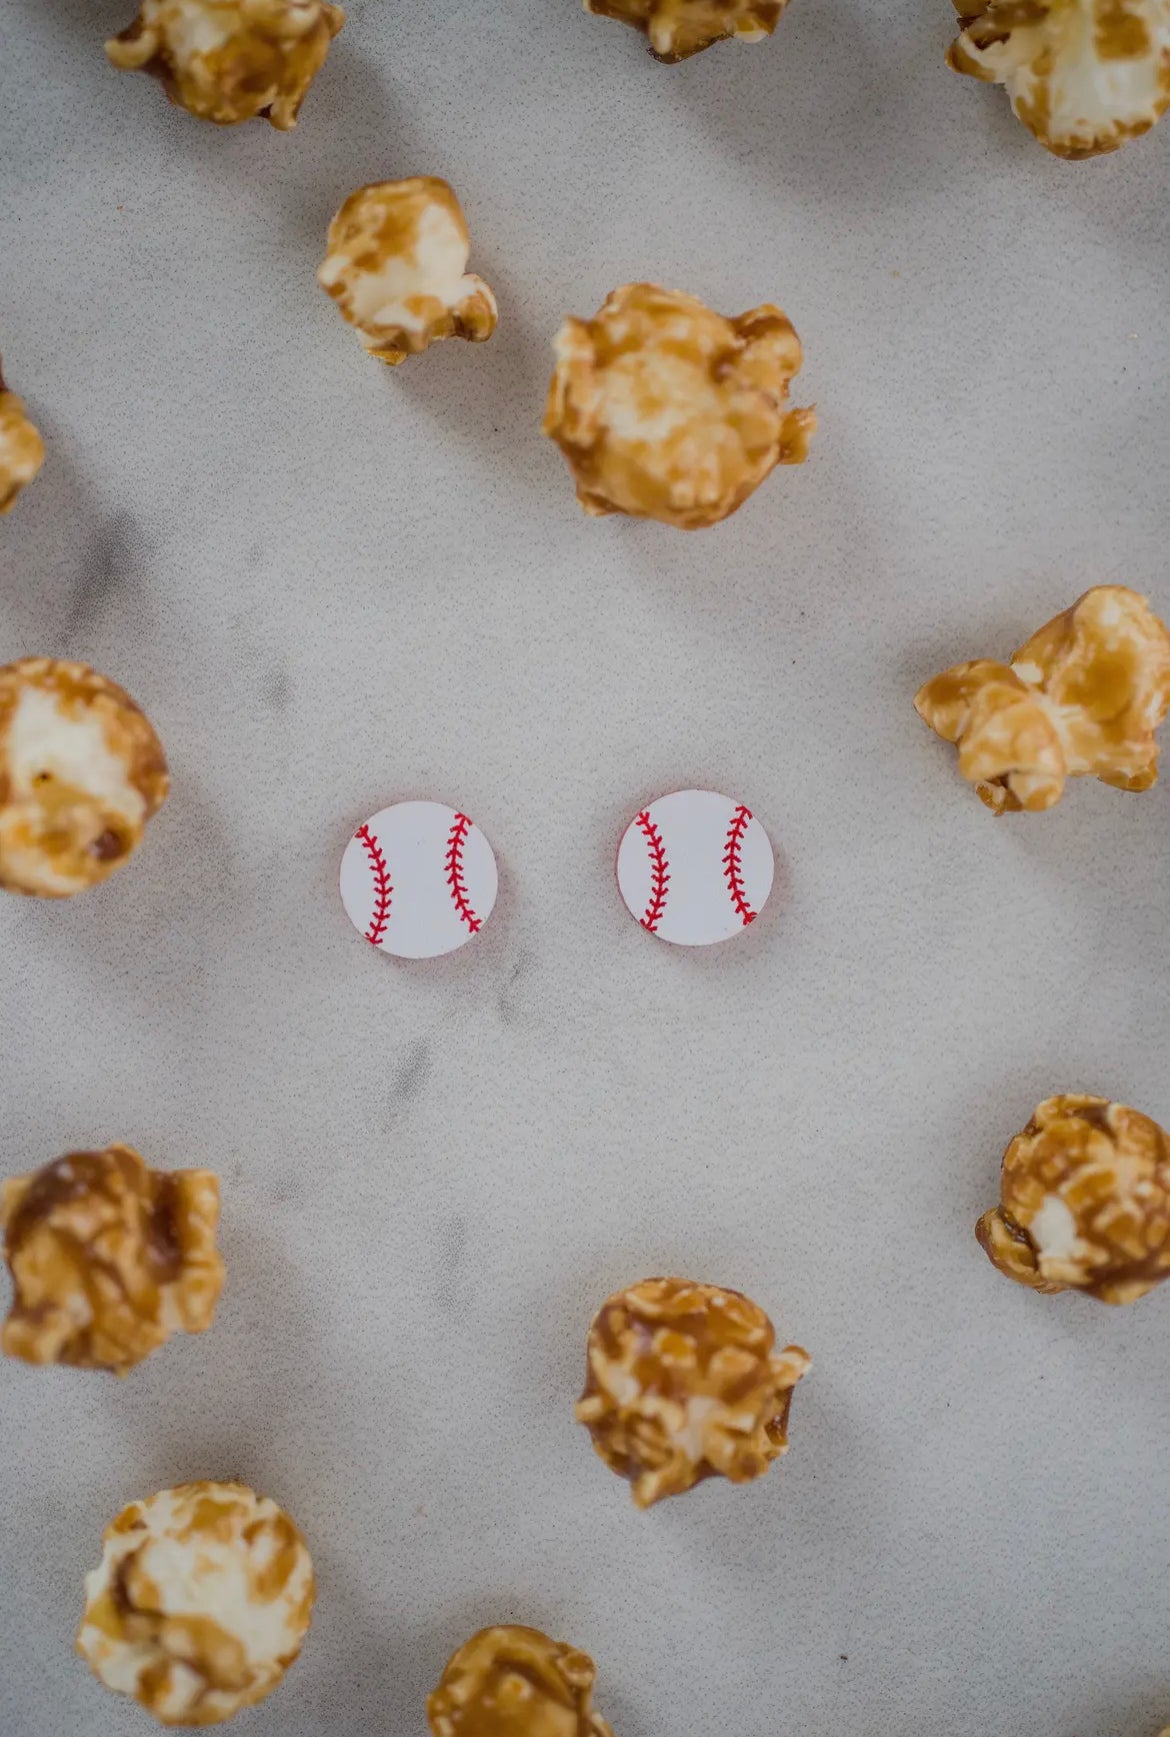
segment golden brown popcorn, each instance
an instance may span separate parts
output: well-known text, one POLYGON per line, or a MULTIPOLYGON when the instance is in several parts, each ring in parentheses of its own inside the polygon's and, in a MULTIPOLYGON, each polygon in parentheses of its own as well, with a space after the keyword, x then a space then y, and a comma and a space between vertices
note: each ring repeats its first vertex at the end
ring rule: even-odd
POLYGON ((346 17, 341 7, 318 0, 141 0, 137 18, 105 46, 110 61, 121 70, 142 70, 160 79, 170 100, 196 117, 226 125, 261 117, 281 131, 294 128, 300 107, 346 17))
POLYGON ((221 1723, 267 1697, 298 1655, 311 1619, 315 1590, 311 1558, 300 1531, 277 1504, 239 1483, 199 1481, 179 1486, 128 1506, 105 1530, 102 1563, 85 1578, 86 1604, 76 1648, 105 1687, 132 1697, 165 1726, 201 1727, 221 1723))
POLYGON ((0 1350, 32 1364, 59 1364, 124 1373, 162 1346, 173 1332, 201 1333, 211 1326, 225 1271, 215 1244, 219 1209, 219 1180, 209 1171, 156 1172, 147 1168, 137 1151, 116 1144, 100 1152, 72 1152, 29 1175, 0 1182, 0 1226, 15 1293, 11 1312, 0 1333, 0 1350))
POLYGON ((147 821, 160 809, 168 790, 168 772, 162 746, 149 721, 123 689, 85 665, 44 658, 28 658, 0 668, 0 888, 45 897, 68 897, 105 879, 126 861, 142 840, 147 821))
POLYGON ((22 489, 38 475, 46 452, 38 430, 27 418, 22 400, 6 387, 2 370, 0 368, 0 515, 8 514, 22 489))
POLYGON ((985 659, 957 665, 925 683, 914 699, 922 719, 945 740, 958 744, 960 773, 976 786, 978 795, 995 813, 1046 810, 1061 799, 1067 778, 1089 775, 1127 792, 1147 790, 1156 782, 1159 752, 1154 733, 1170 708, 1170 634, 1142 596, 1119 585, 1089 589, 1072 607, 1045 625, 1013 655, 1010 666, 985 659))
POLYGON ((719 1474, 738 1484, 763 1476, 772 1461, 787 1450, 787 1423, 793 1387, 812 1365, 806 1352, 793 1344, 776 1353, 774 1327, 765 1313, 740 1293, 676 1278, 648 1279, 610 1297, 594 1321, 587 1340, 587 1382, 575 1416, 589 1428, 596 1452, 612 1470, 631 1481, 634 1503, 642 1509, 667 1496, 683 1493, 705 1478, 719 1474))
POLYGON ((499 316, 493 292, 482 279, 466 271, 471 246, 465 218, 455 194, 445 181, 430 176, 368 185, 350 194, 330 226, 326 257, 318 271, 318 283, 335 299, 344 318, 358 329, 369 353, 394 366, 438 340, 454 336, 478 342, 491 338, 499 316))
POLYGON ((486 1628, 472 1637, 449 1660, 436 1691, 428 1698, 428 1719, 433 1737, 614 1737, 610 1726, 590 1706, 596 1666, 588 1655, 529 1627, 509 1625, 486 1628))
POLYGON ((962 27, 948 54, 948 63, 958 72, 1006 86, 1014 113, 1046 148, 1065 159, 1081 159, 1108 152, 1152 127, 1170 104, 1170 4, 1165 0, 991 0, 973 12, 969 0, 955 0, 962 27))
POLYGON ((1060 1095, 1041 1102, 1025 1129, 1010 1142, 1003 1159, 1000 1206, 984 1214, 977 1226, 977 1238, 998 1269, 1017 1282, 1046 1293, 1076 1288, 1109 1304, 1131 1303, 1170 1275, 1170 1138, 1156 1122, 1130 1107, 1091 1095, 1060 1095))
POLYGON ((817 422, 813 409, 787 409, 789 384, 802 365, 802 348, 792 325, 779 309, 767 303, 733 320, 715 313, 693 296, 643 283, 616 288, 593 320, 566 319, 556 341, 556 366, 549 394, 543 430, 560 445, 577 482, 578 500, 591 516, 615 512, 656 519, 687 530, 711 526, 735 512, 777 464, 803 463, 817 422))
POLYGON ((726 39, 748 42, 759 41, 773 32, 788 0, 584 0, 587 12, 628 23, 646 34, 652 55, 668 64, 680 61, 726 39))

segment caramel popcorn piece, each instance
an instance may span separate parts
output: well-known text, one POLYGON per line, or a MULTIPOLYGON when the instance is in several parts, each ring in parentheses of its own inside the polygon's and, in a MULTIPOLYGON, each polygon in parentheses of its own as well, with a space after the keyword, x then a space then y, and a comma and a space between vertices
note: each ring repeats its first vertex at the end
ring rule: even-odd
POLYGON ((436 1691, 428 1698, 428 1716, 432 1737, 614 1737, 610 1725, 592 1710, 591 1699, 596 1667, 586 1653, 553 1640, 534 1628, 508 1625, 485 1628, 471 1638, 449 1660, 436 1691))
POLYGON ((1170 104, 1170 9, 1165 0, 989 0, 981 10, 969 11, 969 0, 955 0, 961 29, 946 58, 954 71, 1006 86, 1015 115, 1048 150, 1066 159, 1080 159, 1115 150, 1129 139, 1150 130, 1170 104))
POLYGON ((0 368, 0 516, 9 513, 23 488, 37 476, 43 464, 45 453, 43 441, 37 429, 27 418, 22 400, 7 388, 0 368))
POLYGON ((1147 790, 1157 781, 1158 749, 1154 734, 1170 707, 1170 634, 1139 594, 1118 585, 1091 588, 1072 607, 1048 623, 1014 654, 1009 666, 984 659, 957 665, 925 683, 914 699, 919 714, 940 737, 959 746, 959 770, 993 812, 1042 811, 1060 801, 1067 778, 1089 775, 1127 792, 1147 790))
POLYGON ((0 1182, 0 1227, 14 1288, 13 1308, 0 1333, 0 1350, 32 1364, 60 1364, 124 1373, 162 1346, 173 1332, 201 1333, 211 1325, 225 1274, 216 1246, 219 1205, 219 1179, 209 1171, 152 1172, 133 1149, 117 1144, 103 1151, 70 1153, 34 1173, 0 1182))
POLYGON ((329 228, 326 257, 318 271, 318 283, 334 298, 344 318, 359 330, 365 349, 388 365, 396 365, 440 339, 454 336, 478 343, 492 337, 499 316, 493 292, 482 279, 466 271, 471 245, 466 220, 455 194, 447 182, 430 176, 375 183, 350 194, 329 228))
POLYGON ((688 530, 711 526, 735 512, 777 464, 803 463, 817 422, 813 409, 787 409, 789 383, 802 366, 802 346, 785 314, 768 303, 732 320, 713 312, 695 297, 648 284, 630 284, 613 291, 593 320, 566 319, 556 341, 556 366, 549 393, 543 431, 559 444, 576 479, 578 498, 587 514, 621 513, 654 519, 688 530))
POLYGON ((306 1543, 288 1515, 273 1502, 239 1483, 202 1481, 185 1484, 131 1504, 105 1529, 102 1564, 85 1578, 86 1606, 75 1645, 105 1687, 133 1698, 165 1726, 201 1727, 221 1723, 267 1697, 298 1655, 310 1622, 315 1593, 313 1569, 306 1543))
POLYGON ((758 42, 773 32, 788 0, 584 0, 586 11, 632 25, 646 35, 651 53, 661 61, 675 64, 723 40, 732 39, 742 42, 758 42))
POLYGON ((686 1491, 705 1478, 719 1474, 738 1484, 763 1476, 772 1461, 787 1450, 787 1424, 793 1387, 812 1365, 806 1352, 793 1344, 776 1353, 773 1324, 760 1308, 738 1292, 675 1278, 648 1279, 610 1297, 594 1321, 587 1340, 587 1381, 575 1415, 589 1429, 596 1452, 610 1468, 630 1481, 638 1508, 686 1491))
POLYGON ((147 71, 161 81, 171 101, 197 117, 225 125, 265 117, 279 131, 293 128, 304 99, 346 17, 341 7, 318 0, 141 0, 137 18, 105 46, 109 59, 118 69, 147 71))
POLYGON ((87 666, 45 658, 28 658, 0 668, 0 888, 45 897, 67 897, 103 881, 126 861, 141 842, 147 821, 160 809, 168 790, 168 773, 162 746, 147 718, 124 690, 87 666))
POLYGON ((977 1237, 996 1268, 1017 1282, 1048 1294, 1076 1288, 1107 1303, 1132 1303, 1170 1275, 1170 1138, 1155 1121, 1130 1107, 1091 1095, 1060 1095, 1041 1102, 1027 1126, 1010 1143, 1003 1158, 1000 1205, 983 1215, 977 1226, 977 1237))

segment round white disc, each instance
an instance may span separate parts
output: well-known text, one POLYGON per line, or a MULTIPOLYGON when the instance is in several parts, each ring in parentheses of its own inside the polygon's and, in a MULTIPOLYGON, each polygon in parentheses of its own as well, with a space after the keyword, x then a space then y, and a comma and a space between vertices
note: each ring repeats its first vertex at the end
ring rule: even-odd
POLYGON ((747 807, 713 791, 685 790, 662 796, 637 814, 622 837, 617 857, 617 880, 626 906, 643 927, 663 940, 682 945, 704 945, 726 940, 755 921, 771 892, 775 858, 766 832, 747 807))
POLYGON ((495 856, 486 838, 467 816, 435 801, 409 801, 382 810, 359 827, 344 851, 340 872, 340 896, 350 920, 369 942, 396 956, 415 959, 435 957, 457 950, 479 932, 494 907, 498 882, 495 856))

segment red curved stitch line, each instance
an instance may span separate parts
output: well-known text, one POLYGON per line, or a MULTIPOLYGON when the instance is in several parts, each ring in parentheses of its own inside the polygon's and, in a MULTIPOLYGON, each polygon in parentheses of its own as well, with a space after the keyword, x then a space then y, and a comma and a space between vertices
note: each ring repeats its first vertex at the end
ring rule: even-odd
POLYGON ((466 815, 457 812, 449 838, 446 859, 446 877, 452 900, 459 916, 467 925, 472 934, 477 933, 482 926, 482 922, 473 909, 463 875, 463 848, 472 823, 466 815))
POLYGON ((665 907, 670 877, 668 861, 660 833, 646 809, 637 815, 636 823, 646 838, 650 861, 652 879, 650 896, 645 913, 641 919, 642 926, 652 933, 656 932, 665 907))
POLYGON ((393 889, 384 855, 377 839, 370 831, 369 826, 364 824, 356 831, 355 838, 363 844, 369 860, 375 888, 375 901, 370 923, 364 937, 373 945, 379 945, 384 936, 389 918, 393 889))
POLYGON ((724 876, 728 883, 729 893, 732 903, 744 926, 753 922, 757 916, 747 899, 742 873, 741 855, 743 838, 747 827, 753 817, 751 811, 742 804, 737 807, 728 832, 726 846, 723 856, 724 876))

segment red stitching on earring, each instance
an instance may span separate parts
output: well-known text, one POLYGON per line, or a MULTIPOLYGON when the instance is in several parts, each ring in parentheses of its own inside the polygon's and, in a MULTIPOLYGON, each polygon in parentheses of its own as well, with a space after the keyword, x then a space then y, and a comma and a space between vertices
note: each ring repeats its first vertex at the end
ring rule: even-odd
POLYGON ((748 825, 753 817, 751 811, 741 804, 736 809, 729 828, 723 858, 723 870, 732 903, 744 926, 753 922, 757 914, 748 902, 742 874, 742 843, 748 825))
POLYGON ((636 823, 645 836, 650 857, 651 875, 651 891, 646 910, 641 920, 642 926, 652 933, 656 932, 665 907, 670 877, 668 860, 659 830, 652 821, 648 810, 637 814, 636 823))
POLYGON ((445 861, 447 882, 452 900, 459 915, 472 934, 477 933, 482 925, 471 904, 463 873, 463 853, 465 841, 473 822, 465 814, 457 813, 449 837, 445 861))
POLYGON ((379 945, 384 936, 389 919, 393 890, 386 861, 376 836, 371 833, 368 825, 364 824, 355 833, 355 838, 363 844, 369 861, 375 889, 375 902, 369 926, 365 932, 365 937, 372 945, 379 945))

